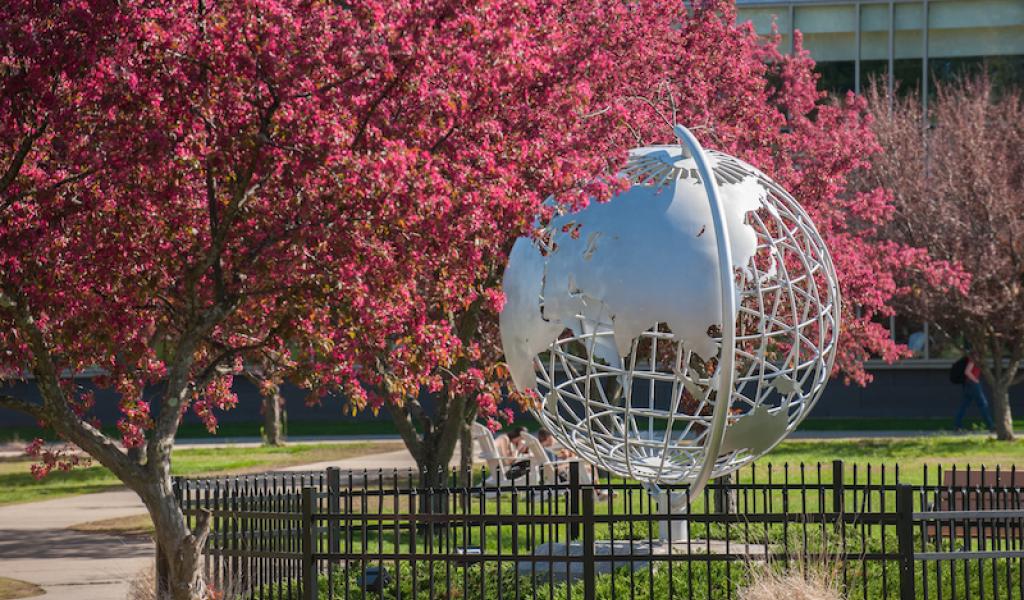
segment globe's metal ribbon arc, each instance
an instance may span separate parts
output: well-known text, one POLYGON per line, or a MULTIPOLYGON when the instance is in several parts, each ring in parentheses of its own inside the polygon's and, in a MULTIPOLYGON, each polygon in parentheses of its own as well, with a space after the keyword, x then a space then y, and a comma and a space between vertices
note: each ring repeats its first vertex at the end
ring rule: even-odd
POLYGON ((716 400, 709 432, 705 437, 703 462, 696 478, 690 485, 688 496, 692 499, 701 493, 713 473, 722 444, 732 395, 735 364, 736 288, 732 264, 732 256, 726 219, 714 173, 703 147, 686 127, 678 124, 674 128, 675 134, 692 156, 704 185, 710 208, 716 239, 722 307, 722 333, 718 367, 715 372, 718 377, 716 400))

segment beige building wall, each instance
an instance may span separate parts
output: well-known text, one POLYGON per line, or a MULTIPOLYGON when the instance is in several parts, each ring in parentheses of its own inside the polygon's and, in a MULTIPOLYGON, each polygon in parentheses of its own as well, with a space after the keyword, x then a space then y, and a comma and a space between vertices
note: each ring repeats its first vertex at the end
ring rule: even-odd
POLYGON ((816 0, 793 0, 789 2, 769 2, 758 0, 737 0, 739 19, 751 21, 759 34, 770 35, 774 21, 783 37, 782 48, 790 48, 793 26, 803 33, 805 46, 817 61, 852 61, 858 58, 857 38, 860 34, 860 60, 885 60, 889 58, 889 31, 893 31, 894 59, 922 58, 926 47, 922 29, 927 22, 927 55, 936 58, 1024 54, 1024 0, 919 0, 888 2, 866 0, 862 2, 832 2, 816 0))

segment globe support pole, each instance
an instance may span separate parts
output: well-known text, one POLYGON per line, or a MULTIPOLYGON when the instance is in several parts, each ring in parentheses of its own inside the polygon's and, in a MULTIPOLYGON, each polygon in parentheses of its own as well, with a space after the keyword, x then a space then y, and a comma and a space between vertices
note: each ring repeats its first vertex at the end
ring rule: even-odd
MULTIPOLYGON (((704 441, 704 460, 696 477, 690 484, 687 500, 697 497, 703 490, 712 474, 722 446, 728 412, 732 394, 735 364, 736 287, 732 265, 732 257, 728 227, 715 176, 703 147, 686 127, 677 124, 674 128, 675 134, 694 160, 706 192, 716 238, 721 296, 722 320, 721 342, 718 366, 713 374, 717 378, 716 397, 711 424, 704 441)), ((668 498, 669 510, 675 502, 668 498)))

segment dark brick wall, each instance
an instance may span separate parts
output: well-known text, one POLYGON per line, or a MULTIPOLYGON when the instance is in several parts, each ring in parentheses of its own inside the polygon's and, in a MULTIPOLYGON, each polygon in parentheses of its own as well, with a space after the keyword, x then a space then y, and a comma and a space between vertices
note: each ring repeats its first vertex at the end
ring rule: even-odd
MULTIPOLYGON (((284 386, 282 393, 286 400, 286 408, 290 421, 309 421, 327 419, 353 419, 350 415, 343 411, 343 397, 335 395, 322 398, 319 406, 306 406, 306 391, 290 386, 284 386)), ((243 378, 235 378, 234 389, 239 398, 237 407, 218 415, 221 422, 261 422, 260 407, 260 396, 255 386, 243 378)), ((117 395, 108 390, 96 389, 95 413, 104 424, 116 422, 118 416, 117 395)), ((38 401, 38 393, 32 380, 0 387, 0 393, 38 401)), ((24 415, 0 408, 0 426, 33 425, 34 420, 24 415)), ((154 415, 157 409, 156 400, 160 391, 157 386, 145 391, 144 396, 152 402, 154 415)), ((190 413, 186 415, 186 421, 198 423, 198 419, 190 413)), ((87 380, 81 380, 80 385, 91 387, 87 380)))
MULTIPOLYGON (((952 418, 960 402, 960 386, 949 384, 946 370, 942 368, 889 368, 871 370, 875 380, 866 387, 846 386, 840 381, 832 381, 812 412, 811 417, 825 417, 952 418)), ((283 390, 289 421, 373 419, 372 415, 350 416, 343 408, 343 398, 339 396, 326 396, 319 406, 306 406, 304 391, 287 385, 283 390)), ((238 378, 234 386, 240 400, 237 408, 220 415, 222 422, 260 422, 259 395, 255 387, 246 380, 238 378)), ((109 391, 97 390, 96 414, 105 422, 114 422, 117 418, 116 396, 109 391)), ((29 381, 0 387, 0 393, 34 399, 38 398, 34 384, 29 381)), ((33 425, 32 418, 0 408, 0 426, 33 425)), ((1024 386, 1019 386, 1012 391, 1011 403, 1017 415, 1024 416, 1024 386)), ((157 397, 159 388, 148 389, 146 395, 151 398, 157 397)), ((199 422, 191 413, 187 418, 190 422, 199 422)))
MULTIPOLYGON (((897 368, 886 368, 870 370, 875 379, 867 387, 847 386, 837 381, 832 381, 810 415, 817 418, 834 417, 943 418, 952 419, 961 401, 962 386, 950 384, 946 368, 924 369, 897 368)), ((1024 416, 1024 386, 1017 386, 1011 390, 1011 406, 1016 416, 1024 416)), ((968 411, 969 418, 978 416, 975 408, 968 411)))

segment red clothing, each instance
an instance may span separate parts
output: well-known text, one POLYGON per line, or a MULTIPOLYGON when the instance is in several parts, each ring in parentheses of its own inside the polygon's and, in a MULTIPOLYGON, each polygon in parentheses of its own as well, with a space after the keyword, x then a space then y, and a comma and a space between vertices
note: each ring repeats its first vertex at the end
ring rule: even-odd
POLYGON ((970 357, 965 367, 965 379, 974 383, 979 383, 981 376, 981 369, 970 357))

